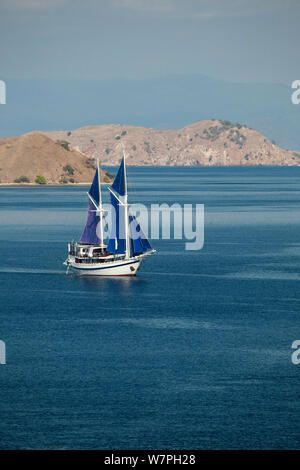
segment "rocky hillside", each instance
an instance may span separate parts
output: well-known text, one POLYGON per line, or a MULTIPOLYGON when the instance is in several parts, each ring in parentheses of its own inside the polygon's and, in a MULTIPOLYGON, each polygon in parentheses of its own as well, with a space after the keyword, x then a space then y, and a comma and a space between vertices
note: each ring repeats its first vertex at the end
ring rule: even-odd
POLYGON ((122 152, 122 147, 127 152, 127 165, 181 165, 223 166, 286 165, 300 165, 300 153, 282 149, 256 131, 240 124, 219 120, 208 120, 195 123, 179 130, 157 130, 140 127, 113 125, 106 125, 81 128, 73 131, 52 131, 45 134, 55 140, 66 140, 77 150, 84 153, 88 157, 99 157, 102 165, 118 165, 122 152))
MULTIPOLYGON (((0 184, 7 184, 13 183, 26 184, 30 183, 37 184, 58 184, 90 183, 93 177, 95 169, 95 161, 70 148, 67 142, 62 141, 56 142, 41 133, 30 133, 22 136, 4 139, 0 139, 0 184)), ((110 177, 101 170, 102 181, 110 182, 110 177)))

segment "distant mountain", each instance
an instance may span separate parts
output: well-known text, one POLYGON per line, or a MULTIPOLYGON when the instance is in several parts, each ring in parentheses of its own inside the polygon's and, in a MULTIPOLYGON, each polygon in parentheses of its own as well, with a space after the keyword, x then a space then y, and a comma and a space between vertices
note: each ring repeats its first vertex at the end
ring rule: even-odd
POLYGON ((291 103, 291 85, 267 84, 236 84, 197 75, 198 76, 169 76, 144 80, 119 79, 107 80, 20 80, 6 79, 7 91, 7 105, 0 105, 0 138, 23 134, 38 129, 42 131, 61 129, 70 130, 85 126, 122 123, 127 126, 142 126, 157 129, 178 129, 197 121, 215 118, 245 123, 285 148, 300 150, 300 107, 291 103))
MULTIPOLYGON (((72 149, 64 142, 57 143, 40 133, 32 133, 19 137, 0 139, 0 184, 16 183, 35 183, 37 176, 40 184, 47 183, 58 183, 62 184, 75 183, 90 183, 94 175, 94 168, 95 162, 89 159, 80 153, 72 149)), ((110 182, 110 178, 101 170, 102 181, 110 182)))
POLYGON ((141 127, 114 125, 109 125, 85 127, 72 131, 56 131, 48 132, 47 136, 55 140, 67 140, 72 147, 83 153, 89 158, 100 158, 101 165, 118 165, 124 149, 127 154, 127 165, 168 165, 172 166, 179 165, 191 166, 195 165, 210 166, 227 166, 240 165, 245 166, 264 165, 275 166, 279 165, 294 166, 300 166, 300 153, 293 151, 284 150, 256 131, 238 123, 232 123, 226 120, 206 120, 190 125, 178 130, 158 130, 141 127))

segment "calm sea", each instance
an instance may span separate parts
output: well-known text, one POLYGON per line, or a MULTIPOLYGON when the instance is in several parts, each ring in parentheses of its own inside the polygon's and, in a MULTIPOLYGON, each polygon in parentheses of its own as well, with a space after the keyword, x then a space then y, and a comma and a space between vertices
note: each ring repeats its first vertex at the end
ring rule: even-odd
POLYGON ((0 188, 0 339, 6 342, 7 365, 0 365, 0 449, 221 449, 300 448, 300 367, 291 363, 291 343, 300 337, 300 168, 129 168, 129 178, 132 183, 131 202, 152 203, 205 203, 205 247, 198 252, 186 251, 182 240, 153 240, 158 253, 144 262, 137 278, 90 278, 66 276, 64 265, 67 242, 80 236, 86 217, 86 188, 0 188))

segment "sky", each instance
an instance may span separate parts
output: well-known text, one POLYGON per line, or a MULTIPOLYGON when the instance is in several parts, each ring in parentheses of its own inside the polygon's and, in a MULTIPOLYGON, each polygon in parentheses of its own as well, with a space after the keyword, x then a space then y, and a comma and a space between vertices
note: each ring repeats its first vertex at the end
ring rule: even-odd
POLYGON ((68 79, 103 79, 120 78, 141 79, 174 75, 189 75, 200 74, 226 81, 246 83, 275 83, 290 84, 300 77, 299 47, 300 41, 300 0, 97 0, 0 0, 0 79, 10 78, 23 79, 27 78, 68 79))

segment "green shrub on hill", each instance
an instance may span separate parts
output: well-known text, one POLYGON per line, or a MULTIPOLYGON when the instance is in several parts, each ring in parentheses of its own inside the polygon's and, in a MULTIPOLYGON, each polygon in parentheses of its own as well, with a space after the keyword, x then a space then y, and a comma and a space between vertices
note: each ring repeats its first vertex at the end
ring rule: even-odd
POLYGON ((21 177, 15 179, 14 182, 17 183, 28 183, 30 182, 29 178, 25 176, 21 176, 21 177))
POLYGON ((35 179, 35 183, 42 185, 46 184, 46 178, 42 175, 37 175, 35 179))
POLYGON ((96 169, 95 160, 92 158, 87 158, 86 163, 86 167, 89 168, 96 169))
POLYGON ((106 171, 103 180, 105 183, 109 183, 113 180, 114 176, 113 174, 108 171, 106 171))
POLYGON ((69 142, 60 140, 57 140, 56 143, 65 149, 65 150, 70 151, 69 142))
POLYGON ((69 175, 73 175, 74 173, 74 169, 71 165, 67 164, 64 168, 63 166, 63 171, 69 174, 69 175))

